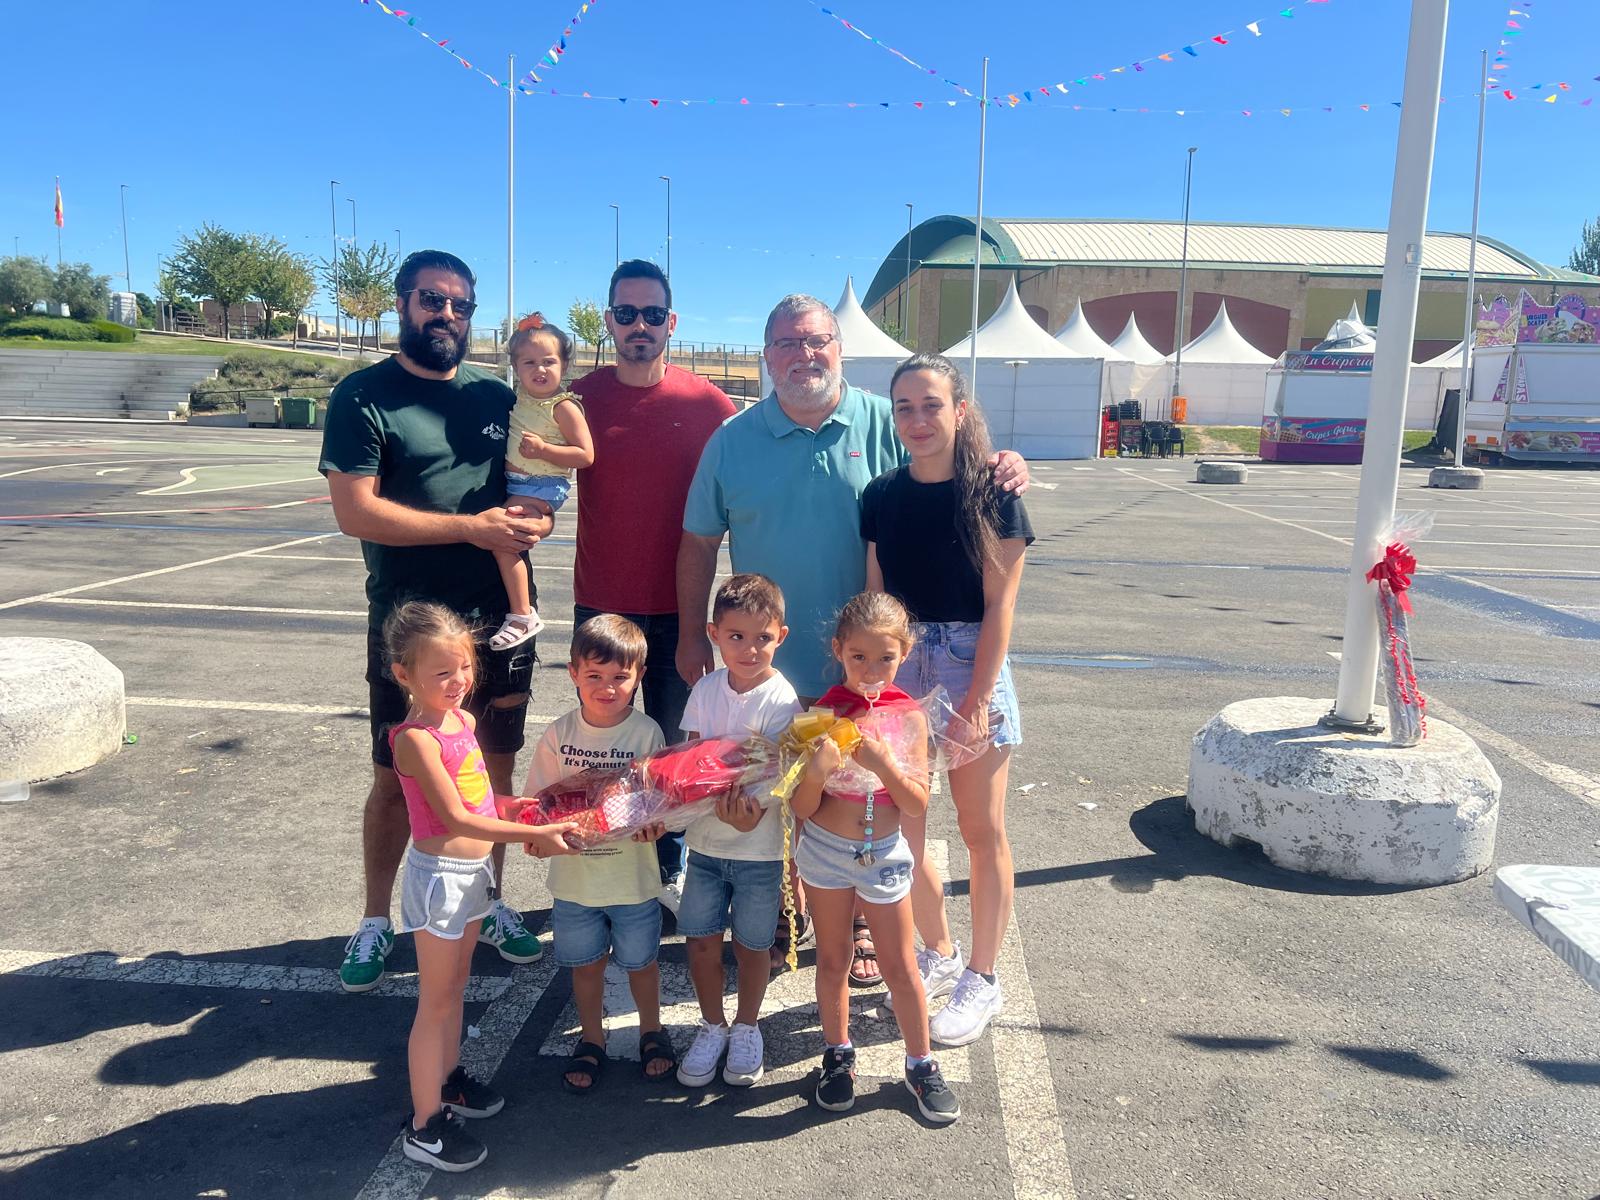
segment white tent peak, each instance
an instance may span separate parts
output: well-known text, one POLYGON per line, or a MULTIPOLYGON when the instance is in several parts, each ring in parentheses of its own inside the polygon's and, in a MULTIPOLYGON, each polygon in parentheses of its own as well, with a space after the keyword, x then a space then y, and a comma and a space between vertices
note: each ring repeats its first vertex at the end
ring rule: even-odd
POLYGON ((1146 340, 1138 326, 1135 315, 1130 312, 1126 326, 1120 335, 1110 345, 1126 359, 1142 365, 1159 365, 1166 361, 1165 356, 1146 340))
POLYGON ((1462 363, 1462 342, 1458 341, 1453 347, 1429 359, 1413 365, 1425 367, 1452 368, 1459 368, 1462 363))
POLYGON ((1104 359, 1110 361, 1123 361, 1126 356, 1099 336, 1089 323, 1084 312, 1083 303, 1080 296, 1070 317, 1054 336, 1057 342, 1078 356, 1104 359))
POLYGON ((1363 322, 1359 316, 1353 301, 1349 314, 1345 317, 1335 321, 1330 327, 1325 337, 1314 349, 1321 351, 1343 351, 1361 353, 1371 352, 1376 348, 1375 332, 1363 322))
MULTIPOLYGON (((1184 347, 1182 352, 1184 364, 1272 364, 1274 359, 1258 350, 1241 335, 1232 324, 1224 301, 1220 305, 1215 318, 1205 331, 1184 347)), ((1169 361, 1176 356, 1169 356, 1169 361)))
POLYGON ((833 310, 840 329, 842 356, 847 359, 876 358, 892 358, 898 361, 910 356, 910 352, 882 330, 863 310, 853 289, 853 278, 847 276, 846 288, 833 310))
MULTIPOLYGON (((977 350, 980 358, 1055 359, 1084 357, 1063 346, 1042 329, 1029 313, 1020 298, 1014 275, 1010 281, 1007 292, 994 313, 979 329, 977 335, 977 350)), ((959 363, 972 355, 972 339, 969 335, 944 351, 945 356, 959 363)))

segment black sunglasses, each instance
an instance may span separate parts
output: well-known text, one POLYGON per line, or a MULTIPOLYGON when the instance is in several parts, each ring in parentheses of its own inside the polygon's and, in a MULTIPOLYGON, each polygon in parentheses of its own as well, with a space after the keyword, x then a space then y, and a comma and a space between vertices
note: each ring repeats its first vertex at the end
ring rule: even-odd
POLYGON ((462 320, 470 319, 478 307, 475 301, 460 299, 426 288, 414 288, 404 294, 415 294, 423 308, 430 313, 442 313, 447 304, 451 306, 455 315, 462 320))
POLYGON ((642 316, 647 326, 660 327, 665 323, 670 313, 670 309, 664 306, 650 306, 640 307, 628 304, 611 305, 609 310, 617 324, 621 326, 631 326, 642 316))

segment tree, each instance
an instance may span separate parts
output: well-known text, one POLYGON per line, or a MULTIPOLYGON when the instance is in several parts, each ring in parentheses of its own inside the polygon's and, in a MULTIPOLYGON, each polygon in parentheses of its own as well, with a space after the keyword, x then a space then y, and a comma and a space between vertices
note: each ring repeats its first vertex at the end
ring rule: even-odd
POLYGON ((372 320, 376 332, 378 318, 393 306, 395 277, 399 260, 393 250, 382 242, 374 242, 364 249, 353 245, 342 246, 337 259, 337 272, 327 259, 320 264, 330 292, 335 293, 339 309, 357 322, 357 346, 361 346, 366 321, 372 320))
POLYGON ((593 300, 575 300, 569 308, 567 316, 570 332, 581 341, 594 347, 596 369, 600 366, 600 354, 607 332, 600 307, 593 300))
POLYGON ((1568 264, 1570 269, 1593 275, 1600 275, 1600 217, 1593 222, 1585 222, 1581 231, 1579 244, 1573 250, 1568 264))
POLYGON ((88 263, 61 264, 56 271, 51 290, 51 299, 66 305, 72 318, 82 321, 104 320, 108 315, 110 275, 96 275, 88 263))
POLYGON ((53 280, 45 259, 20 256, 0 260, 0 309, 19 314, 29 313, 37 303, 51 297, 53 289, 53 280))
POLYGON ((892 339, 908 349, 915 349, 914 338, 903 330, 896 321, 891 320, 885 315, 877 322, 881 330, 892 339))
POLYGON ((314 270, 309 260, 290 251, 282 241, 276 238, 259 238, 255 249, 259 258, 259 269, 252 294, 262 303, 264 327, 270 336, 274 313, 288 313, 295 319, 293 344, 298 346, 298 318, 310 303, 317 286, 314 270))
POLYGON ((177 285, 183 292, 197 297, 214 299, 223 311, 224 339, 230 336, 229 328, 231 308, 242 302, 253 293, 260 271, 258 240, 250 236, 231 233, 207 222, 196 233, 180 238, 170 263, 177 285))

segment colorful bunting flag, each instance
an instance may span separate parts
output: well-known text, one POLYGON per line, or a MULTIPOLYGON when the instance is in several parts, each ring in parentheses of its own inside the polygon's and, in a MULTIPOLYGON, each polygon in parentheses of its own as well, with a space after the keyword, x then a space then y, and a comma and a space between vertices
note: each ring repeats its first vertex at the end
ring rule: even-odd
POLYGON ((973 93, 956 82, 941 77, 937 69, 927 67, 857 26, 834 11, 812 0, 806 0, 811 6, 863 39, 870 42, 919 71, 940 78, 942 82, 968 97, 973 99, 973 93))

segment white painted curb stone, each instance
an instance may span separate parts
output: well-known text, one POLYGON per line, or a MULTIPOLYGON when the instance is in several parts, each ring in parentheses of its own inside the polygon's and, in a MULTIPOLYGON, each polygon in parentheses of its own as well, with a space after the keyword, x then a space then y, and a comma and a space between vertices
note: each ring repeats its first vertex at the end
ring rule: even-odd
POLYGON ((1491 866, 1502 782, 1493 767, 1465 732, 1429 716, 1426 737, 1417 747, 1393 748, 1385 734, 1372 735, 1327 729, 1316 723, 1332 706, 1328 700, 1276 696, 1230 704, 1193 737, 1187 798, 1199 831, 1227 846, 1242 838, 1260 845, 1270 861, 1289 870, 1378 883, 1420 885, 1448 883, 1475 876, 1491 866))
POLYGON ((1430 471, 1428 486, 1432 488, 1443 488, 1469 490, 1482 490, 1486 476, 1482 469, 1469 467, 1438 467, 1430 471))
POLYGON ((1243 483, 1247 481, 1248 473, 1245 465, 1234 463, 1201 462, 1196 465, 1196 483, 1243 483))
POLYGON ((90 646, 66 639, 15 637, 0 639, 0 780, 41 781, 86 768, 117 752, 125 732, 124 683, 122 672, 90 646))

